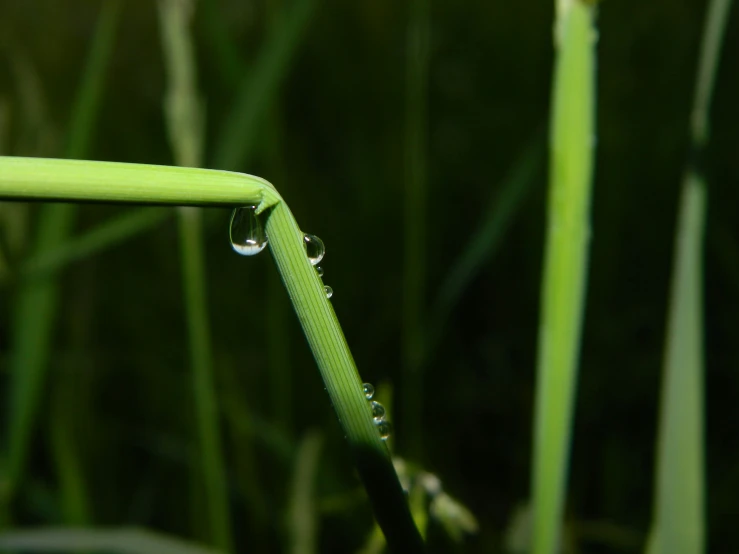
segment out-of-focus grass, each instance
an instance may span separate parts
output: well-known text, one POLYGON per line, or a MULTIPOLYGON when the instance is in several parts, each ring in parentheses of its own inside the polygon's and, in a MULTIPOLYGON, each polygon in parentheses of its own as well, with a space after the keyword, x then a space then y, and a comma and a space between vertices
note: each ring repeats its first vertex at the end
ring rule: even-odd
POLYGON ((225 554, 220 551, 162 534, 133 528, 129 529, 75 529, 53 528, 38 528, 26 530, 0 533, 0 548, 20 552, 58 552, 81 551, 103 551, 115 554, 225 554))
MULTIPOLYGON (((10 370, 13 377, 9 433, 10 439, 7 481, 0 501, 5 507, 11 501, 23 478, 31 438, 37 416, 39 400, 47 378, 48 363, 51 355, 51 341, 59 303, 57 276, 52 272, 43 279, 26 281, 19 286, 13 318, 12 355, 10 370)), ((102 5, 99 22, 73 108, 65 153, 68 158, 83 158, 89 152, 102 95, 106 69, 112 50, 121 2, 116 0, 112 0, 102 5)), ((85 506, 87 500, 74 438, 67 436, 55 439, 57 454, 56 458, 60 473, 63 497, 75 499, 67 504, 70 508, 68 518, 79 524, 80 517, 90 512, 85 506)), ((38 217, 38 229, 33 248, 33 256, 40 256, 53 251, 65 242, 74 223, 76 207, 72 204, 49 204, 41 207, 38 217)), ((64 433, 66 429, 61 427, 54 432, 64 433)))
POLYGON ((563 518, 579 352, 587 280, 591 184, 594 160, 595 114, 595 50, 594 7, 578 0, 560 0, 557 5, 555 28, 556 57, 554 74, 550 153, 550 176, 544 270, 542 279, 532 471, 533 517, 533 554, 549 554, 557 552, 563 518))
MULTIPOLYGON (((201 209, 193 207, 178 208, 179 221, 181 262, 190 356, 192 368, 192 389, 195 405, 200 457, 196 472, 195 485, 198 490, 202 478, 206 503, 205 518, 210 539, 216 547, 225 552, 233 551, 227 480, 221 437, 221 430, 212 359, 210 329, 206 295, 205 264, 201 209)), ((190 29, 195 2, 182 0, 159 0, 159 9, 164 57, 168 80, 168 88, 164 105, 170 140, 176 164, 187 167, 199 167, 202 163, 202 152, 205 117, 197 90, 197 72, 190 29)), ((199 519, 200 511, 197 499, 193 504, 193 516, 199 519)))
POLYGON ((658 436, 653 525, 647 547, 648 554, 665 554, 672 553, 699 554, 705 551, 704 431, 703 270, 703 236, 706 215, 707 189, 702 167, 696 165, 704 156, 709 138, 709 113, 721 48, 731 5, 731 0, 711 0, 707 11, 697 73, 694 103, 691 121, 691 157, 686 168, 682 190, 675 239, 671 294, 669 308, 658 436))
POLYGON ((260 128, 276 95, 277 90, 285 75, 298 47, 315 8, 315 0, 297 0, 283 15, 280 22, 276 24, 253 67, 242 79, 235 101, 227 121, 223 122, 222 130, 217 140, 213 158, 214 166, 223 169, 240 170, 247 166, 257 144, 260 128))

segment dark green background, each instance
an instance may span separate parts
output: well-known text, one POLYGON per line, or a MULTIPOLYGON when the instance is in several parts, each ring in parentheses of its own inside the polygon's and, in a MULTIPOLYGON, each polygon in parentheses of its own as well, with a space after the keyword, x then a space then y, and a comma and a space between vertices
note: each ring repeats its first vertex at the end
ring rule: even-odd
MULTIPOLYGON (((651 517, 655 434, 677 198, 687 153, 687 133, 705 1, 606 0, 599 9, 597 140, 590 274, 567 508, 568 523, 609 522, 645 538, 651 517)), ((324 281, 335 289, 332 301, 364 380, 393 383, 397 399, 404 395, 401 367, 406 36, 409 14, 407 3, 388 0, 327 0, 317 5, 274 104, 262 114, 257 148, 248 167, 230 167, 272 179, 305 231, 321 236, 327 246, 324 281)), ((190 537, 201 537, 202 502, 191 487, 195 438, 176 226, 171 219, 145 234, 69 267, 63 274, 63 304, 57 325, 45 405, 66 401, 78 438, 96 525, 139 524, 190 537)), ((516 505, 528 497, 539 294, 545 210, 546 172, 541 169, 499 245, 463 293, 424 372, 422 430, 404 428, 403 405, 394 406, 395 450, 402 457, 409 432, 422 438, 422 464, 478 516, 482 531, 458 551, 495 552, 516 505)), ((552 2, 432 1, 431 42, 428 88, 427 299, 430 306, 446 276, 486 215, 486 210, 518 156, 548 122, 552 69, 552 2)), ((219 398, 238 402, 263 429, 255 440, 256 464, 243 463, 230 415, 225 422, 234 525, 241 551, 279 552, 293 440, 308 428, 321 428, 326 440, 318 492, 321 497, 355 489, 357 482, 320 378, 267 253, 252 259, 236 256, 228 246, 228 210, 206 211, 208 293, 219 398), (270 396, 270 360, 275 351, 287 354, 290 366, 286 454, 274 445, 275 405, 270 396), (257 523, 244 502, 243 481, 253 471, 267 491, 267 523, 257 523)), ((712 139, 703 163, 709 183, 705 292, 708 530, 710 552, 738 552, 739 418, 737 413, 739 280, 739 138, 737 131, 739 15, 732 10, 712 113, 712 139)), ((99 11, 97 1, 0 1, 0 97, 11 109, 2 154, 61 157, 70 110, 99 11), (12 61, 23 60, 37 76, 47 124, 39 130, 23 112, 30 99, 19 90, 12 61)), ((123 10, 91 155, 91 159, 172 164, 162 109, 165 80, 155 2, 133 1, 123 10)), ((251 71, 268 34, 270 17, 292 7, 290 2, 202 1, 194 19, 200 87, 207 109, 206 168, 243 77, 251 71)), ((19 524, 59 524, 61 515, 47 433, 51 411, 43 409, 25 485, 14 509, 19 524)), ((363 542, 372 520, 362 500, 322 519, 321 552, 351 552, 363 542)), ((0 288, 0 391, 8 391, 7 359, 14 284, 0 288)), ((129 208, 88 205, 82 208, 77 233, 129 208)), ((638 552, 599 541, 582 539, 582 552, 638 552)), ((436 528, 432 533, 433 552, 456 551, 436 528)))

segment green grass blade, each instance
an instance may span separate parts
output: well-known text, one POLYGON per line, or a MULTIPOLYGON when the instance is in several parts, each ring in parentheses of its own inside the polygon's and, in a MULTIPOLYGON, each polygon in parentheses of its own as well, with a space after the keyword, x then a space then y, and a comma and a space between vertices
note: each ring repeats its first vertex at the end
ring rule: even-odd
POLYGON ((705 183, 692 172, 686 181, 681 204, 673 274, 673 283, 667 337, 664 380, 662 391, 658 446, 653 528, 647 550, 648 554, 664 554, 676 552, 683 554, 699 554, 704 551, 703 418, 702 261, 703 250, 702 243, 705 214, 705 183))
POLYGON ((404 250, 402 324, 403 366, 403 386, 401 390, 405 434, 404 439, 411 454, 417 457, 421 455, 423 381, 420 373, 422 352, 424 342, 423 329, 426 296, 426 252, 427 244, 426 227, 427 161, 428 109, 427 105, 430 39, 429 0, 413 0, 410 4, 410 19, 407 31, 405 153, 404 250))
MULTIPOLYGON (((53 274, 44 280, 24 283, 18 292, 16 308, 13 315, 13 337, 11 371, 14 380, 12 393, 9 436, 10 444, 7 483, 1 503, 9 503, 22 478, 50 355, 52 333, 58 306, 58 287, 53 274)), ((102 92, 105 70, 112 50, 120 2, 111 1, 104 4, 73 111, 66 154, 70 157, 83 156, 89 146, 102 92)), ((38 233, 33 251, 38 254, 51 252, 64 242, 73 225, 76 209, 71 205, 48 205, 41 208, 38 233)), ((82 478, 63 480, 62 485, 68 485, 75 490, 65 490, 62 494, 74 497, 75 519, 88 511, 83 505, 86 495, 82 478)), ((75 453, 59 451, 58 461, 68 467, 60 467, 62 474, 81 476, 81 469, 69 465, 77 462, 75 453)), ((5 170, 0 168, 0 181, 4 176, 5 170)))
POLYGON ((104 551, 116 554, 223 554, 219 551, 159 533, 134 528, 128 529, 41 528, 9 532, 0 534, 0 548, 22 552, 104 551))
POLYGON ((594 7, 578 0, 560 0, 556 33, 558 48, 554 75, 548 220, 541 304, 534 432, 532 486, 534 510, 533 529, 533 554, 550 554, 558 551, 560 531, 563 517, 579 350, 585 297, 589 233, 589 218, 595 125, 594 116, 595 98, 594 7))
POLYGON ((263 179, 246 174, 207 169, 110 162, 13 157, 0 156, 0 198, 11 199, 31 199, 148 204, 188 205, 193 206, 258 205, 260 212, 278 202, 280 198, 273 186, 263 179))
POLYGON ((18 273, 20 279, 34 279, 39 278, 50 272, 57 271, 76 261, 84 259, 149 230, 171 216, 170 210, 147 207, 132 210, 103 223, 80 236, 71 238, 52 251, 32 257, 21 264, 18 273))
MULTIPOLYGON (((201 461, 198 468, 205 487, 206 513, 211 540, 221 550, 230 553, 233 549, 226 475, 221 436, 221 430, 214 382, 209 320, 207 308, 205 276, 205 255, 202 236, 202 216, 200 208, 187 207, 178 209, 183 280, 196 416, 201 461)), ((159 8, 165 64, 167 68, 169 85, 165 106, 171 144, 178 165, 195 167, 201 165, 204 117, 196 86, 196 68, 189 24, 195 2, 179 0, 160 0, 159 8)))
POLYGON ((413 521, 403 492, 392 464, 389 453, 373 422, 371 410, 362 390, 362 382, 330 301, 326 297, 322 282, 305 254, 303 234, 285 203, 274 205, 265 224, 270 247, 339 419, 352 452, 356 466, 367 491, 376 517, 393 552, 411 553, 423 551, 423 543, 413 521))
POLYGON ((678 217, 668 321, 658 437, 653 523, 647 547, 648 554, 665 554, 674 552, 699 554, 705 551, 704 437, 703 376, 704 372, 702 291, 703 285, 703 237, 706 215, 706 183, 700 169, 692 164, 702 156, 709 139, 709 113, 721 48, 731 5, 731 0, 712 0, 709 6, 704 28, 691 123, 692 154, 685 175, 678 217))
POLYGON ((239 169, 247 165, 253 153, 257 138, 261 119, 268 113, 270 104, 274 101, 278 88, 286 73, 315 8, 316 0, 296 0, 280 24, 275 24, 275 29, 264 46, 251 74, 245 77, 239 89, 235 103, 217 141, 214 156, 214 167, 230 169, 239 169))

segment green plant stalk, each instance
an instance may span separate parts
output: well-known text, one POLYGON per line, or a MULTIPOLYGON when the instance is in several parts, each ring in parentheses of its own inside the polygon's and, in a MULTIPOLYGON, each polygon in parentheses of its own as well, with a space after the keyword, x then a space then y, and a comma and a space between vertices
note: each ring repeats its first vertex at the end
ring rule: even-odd
POLYGON ((691 119, 691 155, 684 177, 676 232, 672 288, 669 309, 663 383, 661 393, 653 516, 653 524, 647 547, 648 554, 665 554, 673 552, 701 554, 705 549, 704 435, 703 376, 704 372, 702 291, 703 285, 703 238, 706 215, 706 183, 701 168, 695 165, 702 157, 709 140, 709 114, 720 53, 731 4, 731 0, 712 0, 707 12, 696 79, 695 99, 691 119))
MULTIPOLYGON (((213 373, 209 320, 207 308, 205 277, 205 255, 202 237, 202 216, 200 208, 184 207, 178 209, 183 280, 196 416, 201 459, 198 468, 196 483, 205 485, 206 509, 210 537, 214 544, 225 552, 233 551, 231 526, 225 466, 222 448, 221 431, 213 373)), ((163 50, 169 85, 165 101, 165 111, 171 143, 177 165, 195 167, 201 165, 204 117, 196 87, 196 67, 189 28, 194 2, 183 0, 159 0, 159 8, 163 50)))
POLYGON ((256 205, 258 213, 279 202, 281 197, 270 183, 261 178, 241 173, 207 169, 126 163, 0 156, 0 196, 4 199, 149 204, 185 206, 215 206, 256 205))
MULTIPOLYGON (((11 500, 22 478, 42 388, 46 377, 53 328, 58 308, 58 284, 53 273, 45 279, 24 283, 18 292, 13 327, 15 331, 11 372, 14 377, 11 414, 10 443, 7 484, 0 497, 0 503, 7 505, 11 500)), ((105 71, 112 50, 120 5, 119 0, 110 0, 103 5, 96 32, 73 109, 66 152, 67 157, 81 157, 89 150, 102 95, 105 71)), ((39 229, 33 251, 37 254, 52 252, 65 241, 74 223, 76 209, 72 204, 58 205, 42 206, 39 217, 39 229)), ((64 452, 56 448, 63 494, 73 508, 71 518, 77 521, 88 512, 82 474, 72 444, 66 444, 64 452)), ((62 444, 56 438, 51 445, 62 444)), ((58 428, 56 433, 64 433, 64 428, 58 428)), ((8 509, 3 508, 1 513, 6 514, 8 509)))
POLYGON ((305 254, 303 234, 288 208, 272 185, 263 179, 243 174, 203 169, 99 162, 0 157, 0 198, 27 198, 152 203, 223 205, 256 205, 256 214, 269 210, 266 226, 271 250, 320 371, 378 520, 393 551, 411 554, 425 550, 409 509, 386 447, 375 427, 369 405, 365 398, 357 369, 330 302, 326 297, 322 282, 305 254))
POLYGON ((377 519, 393 552, 423 552, 423 543, 412 519, 409 508, 391 461, 389 453, 372 420, 369 404, 363 394, 362 383, 331 303, 326 297, 322 282, 305 254, 303 234, 285 203, 279 203, 271 209, 266 224, 270 247, 341 424, 377 519))
POLYGON ((542 291, 537 373, 532 474, 533 514, 533 554, 551 554, 558 550, 564 505, 579 351, 585 296, 589 233, 589 214, 594 155, 593 146, 595 131, 594 109, 595 103, 594 7, 579 0, 559 0, 556 33, 558 49, 554 76, 547 234, 542 291))
POLYGON ((421 361, 424 343, 423 323, 426 287, 426 256, 427 240, 426 231, 427 147, 427 100, 430 26, 428 0, 413 0, 410 4, 410 18, 407 37, 406 83, 405 166, 404 238, 403 305, 402 315, 403 361, 402 413, 404 418, 405 440, 411 455, 417 457, 421 456, 423 381, 421 374, 421 361))

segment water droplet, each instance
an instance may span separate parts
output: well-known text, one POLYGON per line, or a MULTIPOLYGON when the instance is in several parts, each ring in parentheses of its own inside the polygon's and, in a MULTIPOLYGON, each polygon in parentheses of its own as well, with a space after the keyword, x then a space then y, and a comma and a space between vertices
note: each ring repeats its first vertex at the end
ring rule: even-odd
POLYGON ((256 214, 256 206, 246 206, 234 209, 231 219, 230 228, 230 237, 232 248, 239 254, 246 256, 256 255, 262 251, 266 246, 268 241, 264 228, 260 219, 256 214))
POLYGON ((312 265, 316 265, 321 262, 325 254, 325 246, 321 239, 314 235, 308 234, 304 234, 304 241, 307 255, 312 265))
POLYGON ((390 423, 383 419, 375 420, 375 424, 382 440, 387 440, 391 433, 392 427, 390 423))
POLYGON ((372 412, 373 418, 377 420, 384 419, 385 415, 385 408, 379 402, 373 401, 370 404, 372 412))
POLYGON ((331 298, 333 294, 333 291, 331 287, 329 286, 324 286, 325 293, 327 298, 331 298))
POLYGON ((323 277, 324 273, 324 271, 322 267, 318 266, 316 266, 316 271, 319 277, 323 277))
POLYGON ((368 383, 364 383, 363 386, 363 391, 367 399, 370 400, 374 395, 375 390, 372 384, 368 383))

